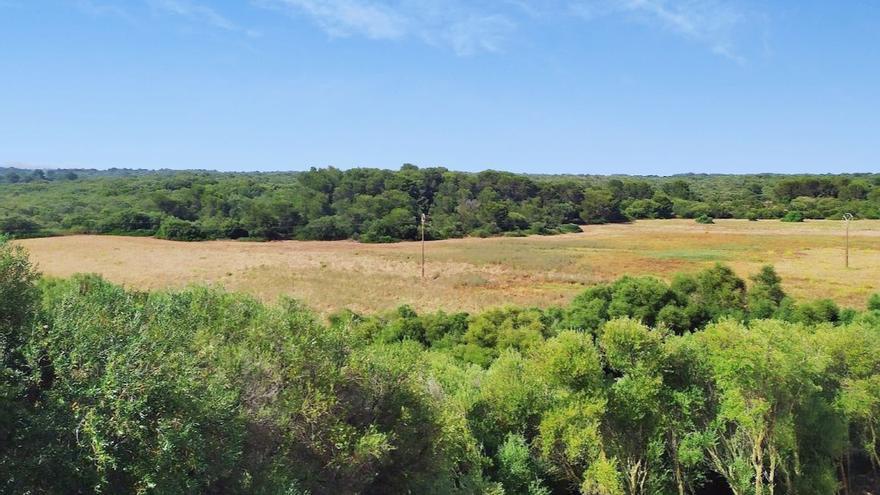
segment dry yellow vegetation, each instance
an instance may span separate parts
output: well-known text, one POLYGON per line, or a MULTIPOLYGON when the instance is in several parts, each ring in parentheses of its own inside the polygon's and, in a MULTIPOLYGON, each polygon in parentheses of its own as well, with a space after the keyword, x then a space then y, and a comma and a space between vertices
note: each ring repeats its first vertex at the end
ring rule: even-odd
POLYGON ((296 297, 324 314, 343 308, 369 312, 409 304, 420 310, 473 310, 507 304, 542 306, 564 304, 588 285, 622 276, 651 274, 667 279, 677 272, 695 271, 717 262, 727 263, 743 277, 756 272, 763 264, 773 264, 783 278, 786 291, 799 298, 830 298, 846 306, 863 307, 868 296, 880 289, 880 221, 854 221, 851 226, 850 270, 844 269, 844 223, 837 221, 809 221, 801 224, 774 221, 717 220, 715 225, 700 225, 690 220, 655 220, 623 225, 587 226, 584 233, 545 237, 444 240, 427 243, 427 280, 420 279, 418 243, 371 245, 353 242, 287 241, 264 243, 229 241, 187 243, 145 238, 109 236, 72 236, 18 241, 27 248, 45 275, 66 276, 81 272, 98 273, 112 281, 140 289, 178 287, 196 283, 221 285, 231 290, 247 292, 269 302, 282 295, 296 297))

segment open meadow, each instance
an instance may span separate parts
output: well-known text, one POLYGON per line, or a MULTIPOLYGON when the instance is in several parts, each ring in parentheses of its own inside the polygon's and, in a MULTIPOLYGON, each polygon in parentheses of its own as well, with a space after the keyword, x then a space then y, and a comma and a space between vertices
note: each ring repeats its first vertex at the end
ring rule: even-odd
POLYGON ((868 295, 880 289, 880 221, 860 220, 851 224, 850 269, 844 269, 844 222, 835 221, 808 221, 800 224, 775 221, 717 220, 715 225, 700 225, 691 220, 643 220, 630 224, 587 226, 581 234, 516 238, 470 238, 427 242, 427 280, 420 280, 419 243, 365 244, 348 241, 284 241, 264 243, 229 241, 189 243, 146 238, 110 236, 74 236, 21 240, 44 274, 62 277, 81 272, 98 273, 114 282, 140 289, 181 287, 191 284, 215 284, 271 301, 283 295, 291 296, 326 314, 342 308, 371 313, 409 303, 418 310, 474 310, 508 304, 546 307, 566 303, 586 286, 626 275, 648 274, 668 279, 678 272, 692 272, 718 262, 729 264, 741 277, 753 274, 764 264, 773 264, 783 279, 785 289, 798 299, 829 298, 843 305, 863 308, 868 295))

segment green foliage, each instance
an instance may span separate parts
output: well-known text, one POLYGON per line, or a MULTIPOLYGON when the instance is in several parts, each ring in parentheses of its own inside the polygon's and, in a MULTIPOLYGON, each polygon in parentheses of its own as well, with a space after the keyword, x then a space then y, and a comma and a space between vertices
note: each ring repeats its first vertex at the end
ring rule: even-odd
POLYGON ((588 224, 600 224, 622 222, 628 221, 629 218, 621 211, 619 198, 615 197, 614 191, 608 188, 591 188, 584 191, 580 215, 584 222, 588 224))
POLYGON ((41 226, 37 222, 22 216, 6 216, 0 219, 0 234, 7 234, 13 236, 24 236, 24 237, 38 233, 41 229, 41 226))
POLYGON ((182 241, 193 241, 205 239, 205 235, 196 223, 174 217, 166 217, 161 223, 156 233, 157 238, 182 241))
POLYGON ((781 221, 786 222, 790 222, 794 223, 799 222, 804 222, 804 214, 799 211, 790 211, 782 217, 781 221))
POLYGON ((594 392, 600 390, 602 386, 602 370, 601 357, 591 337, 585 333, 570 331, 562 331, 555 337, 549 339, 534 351, 531 357, 534 371, 549 384, 578 392, 594 392))
POLYGON ((580 329, 597 333, 604 322, 616 317, 629 317, 637 319, 650 326, 661 325, 678 333, 701 327, 710 321, 726 316, 731 316, 742 319, 746 317, 747 307, 745 282, 724 265, 717 265, 691 276, 681 275, 676 278, 671 286, 660 280, 650 277, 633 277, 625 276, 610 284, 599 285, 588 289, 576 297, 565 313, 560 325, 565 328, 580 329))
POLYGON ((0 236, 0 474, 0 491, 12 493, 17 492, 24 493, 39 476, 36 472, 41 462, 40 446, 29 443, 32 438, 50 434, 45 415, 38 416, 31 406, 29 398, 35 391, 35 384, 39 384, 40 376, 28 364, 28 348, 37 315, 39 296, 35 283, 38 276, 22 248, 11 245, 4 236, 0 236))
POLYGON ((794 311, 785 318, 790 321, 802 323, 809 325, 814 325, 822 323, 834 323, 839 321, 841 316, 841 311, 837 304, 827 299, 824 299, 796 305, 794 311))
POLYGON ((550 491, 544 486, 540 476, 540 472, 525 440, 521 434, 510 433, 499 448, 497 456, 498 460, 498 478, 504 488, 504 493, 514 495, 549 495, 550 491))
POLYGON ((298 237, 305 239, 322 240, 339 240, 349 238, 354 234, 351 222, 344 217, 333 215, 334 216, 319 217, 305 225, 299 232, 298 237))
POLYGON ((520 351, 527 351, 540 344, 548 334, 549 330, 543 319, 541 312, 537 310, 526 310, 514 307, 487 311, 475 317, 469 322, 468 327, 462 338, 464 349, 477 351, 469 357, 464 360, 485 366, 504 349, 514 349, 520 351))
POLYGON ((717 263, 714 267, 701 271, 692 277, 680 276, 673 281, 673 289, 687 295, 688 301, 686 310, 694 322, 701 323, 726 317, 732 317, 738 319, 744 319, 746 311, 746 289, 745 282, 740 278, 728 267, 717 263))
POLYGON ((191 330, 180 324, 180 313, 186 308, 173 298, 149 297, 126 293, 121 289, 93 277, 72 279, 58 300, 49 301, 48 310, 53 316, 39 344, 52 364, 55 379, 52 388, 43 392, 48 403, 69 404, 72 431, 76 429, 78 481, 99 491, 154 491, 172 493, 212 490, 234 482, 234 467, 239 459, 244 430, 235 406, 238 398, 222 374, 206 373, 206 363, 197 351, 191 330))
POLYGON ((0 236, 0 354, 6 367, 11 366, 17 359, 16 354, 20 351, 26 339, 26 331, 30 320, 34 315, 38 293, 35 285, 38 275, 34 267, 30 262, 24 249, 8 242, 7 238, 0 236))
POLYGON ((647 324, 652 326, 656 323, 659 312, 667 305, 674 302, 675 296, 666 284, 659 280, 652 277, 643 277, 635 278, 626 276, 612 283, 611 298, 609 302, 607 311, 609 318, 622 317, 633 317, 647 324))
POLYGON ((203 171, 85 170, 30 171, 0 167, 0 232, 21 237, 70 233, 105 233, 135 235, 157 235, 182 240, 225 238, 333 240, 351 238, 369 242, 387 242, 420 238, 420 214, 427 214, 427 239, 473 236, 552 234, 578 231, 581 224, 601 224, 647 218, 781 218, 792 211, 806 218, 840 219, 845 211, 862 218, 880 218, 880 189, 876 173, 829 176, 740 176, 688 175, 668 177, 568 176, 527 176, 488 170, 474 174, 406 165, 395 171, 371 169, 340 170, 332 168, 286 173, 224 173, 203 171))
MULTIPOLYGON (((568 307, 543 311, 511 307, 474 314, 419 314, 406 305, 384 315, 337 314, 326 324, 294 300, 282 300, 270 307, 248 297, 205 288, 149 293, 128 291, 92 275, 40 282, 24 251, 0 239, 0 408, 0 493, 252 493, 621 494, 709 494, 710 480, 722 480, 735 494, 797 493, 821 495, 848 486, 853 494, 874 491, 880 459, 880 322, 873 299, 869 311, 852 315, 827 301, 796 302, 785 296, 778 275, 768 266, 752 277, 748 287, 724 265, 676 278, 671 285, 656 279, 628 277, 588 289, 568 307)), ((322 191, 341 179, 339 173, 311 176, 311 184, 322 191)))
POLYGON ((776 273, 772 266, 763 266, 759 273, 751 277, 752 283, 747 292, 748 306, 751 317, 756 318, 770 318, 777 313, 782 302, 785 297, 785 293, 781 285, 781 279, 776 273))
POLYGON ((579 225, 571 223, 567 223, 560 225, 559 229, 560 233, 580 233, 583 231, 579 225))
POLYGON ((715 224, 714 219, 710 216, 705 214, 701 214, 695 219, 696 223, 703 224, 715 224))
POLYGON ((155 234, 160 223, 159 218, 143 212, 131 211, 121 211, 115 213, 104 219, 100 220, 96 223, 96 230, 101 233, 108 233, 139 234, 151 235, 155 234))
POLYGON ((867 309, 874 311, 880 311, 880 293, 875 293, 870 296, 867 303, 867 309))
POLYGON ((716 469, 737 492, 762 493, 765 485, 775 486, 778 474, 796 475, 799 468, 799 410, 810 406, 813 401, 821 401, 818 377, 824 372, 826 361, 813 351, 810 333, 805 328, 776 321, 765 320, 756 322, 749 328, 731 321, 713 325, 697 337, 705 347, 714 382, 718 413, 711 426, 717 438, 707 450, 716 469))

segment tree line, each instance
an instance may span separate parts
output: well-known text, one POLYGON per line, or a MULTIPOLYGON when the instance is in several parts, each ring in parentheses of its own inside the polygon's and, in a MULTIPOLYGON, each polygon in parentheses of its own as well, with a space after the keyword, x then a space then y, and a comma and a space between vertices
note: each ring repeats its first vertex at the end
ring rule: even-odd
POLYGON ((188 241, 223 238, 332 240, 352 238, 368 243, 418 239, 420 214, 428 215, 427 238, 434 239, 473 236, 552 234, 581 231, 579 226, 651 218, 694 218, 709 224, 712 218, 785 219, 839 219, 847 211, 859 218, 880 218, 880 174, 857 174, 826 176, 737 175, 685 175, 669 177, 564 176, 532 176, 493 171, 467 173, 405 165, 396 171, 360 168, 343 171, 333 168, 287 173, 223 173, 204 171, 83 170, 71 171, 27 171, 11 168, 0 174, 0 233, 21 237, 83 233, 141 235, 188 241))
POLYGON ((880 489, 877 429, 880 421, 880 295, 872 296, 865 311, 841 308, 830 301, 797 302, 786 295, 774 270, 767 266, 747 282, 722 265, 666 282, 648 277, 628 277, 589 288, 567 306, 546 309, 507 307, 476 313, 419 313, 405 306, 386 314, 364 315, 343 311, 323 321, 293 299, 268 306, 246 296, 200 287, 177 291, 141 292, 127 290, 89 274, 63 280, 40 278, 22 248, 0 241, 0 493, 394 494, 398 493, 646 495, 651 494, 861 494, 880 489))

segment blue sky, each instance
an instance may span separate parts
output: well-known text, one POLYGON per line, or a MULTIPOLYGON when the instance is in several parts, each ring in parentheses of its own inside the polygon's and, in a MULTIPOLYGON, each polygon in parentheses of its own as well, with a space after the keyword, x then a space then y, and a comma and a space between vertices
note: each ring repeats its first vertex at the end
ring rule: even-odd
POLYGON ((398 168, 404 162, 462 170, 498 169, 527 172, 665 174, 688 172, 815 172, 880 171, 880 2, 869 0, 821 1, 611 0, 0 0, 0 164, 58 167, 206 168, 224 170, 299 170, 314 166, 398 168))

